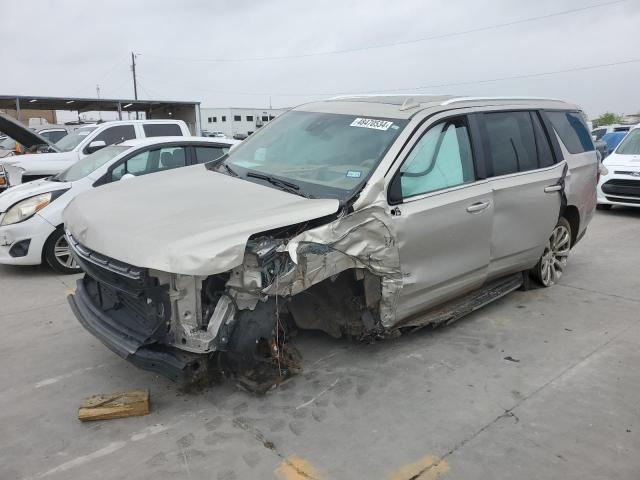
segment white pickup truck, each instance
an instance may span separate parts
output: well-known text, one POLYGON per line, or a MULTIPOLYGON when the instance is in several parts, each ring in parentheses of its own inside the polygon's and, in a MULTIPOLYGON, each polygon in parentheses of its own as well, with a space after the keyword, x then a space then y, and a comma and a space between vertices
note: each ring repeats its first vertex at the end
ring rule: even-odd
MULTIPOLYGON (((49 149, 52 153, 41 153, 33 155, 23 155, 6 157, 0 160, 0 192, 15 185, 57 174, 84 157, 108 145, 119 143, 126 140, 140 138, 166 136, 191 136, 187 126, 182 120, 138 120, 112 121, 84 126, 63 138, 49 149)), ((17 131, 15 122, 11 123, 12 132, 5 132, 10 136, 20 142, 27 141, 22 136, 28 137, 36 135, 27 128, 23 127, 26 132, 17 131)), ((0 122, 0 131, 2 131, 2 122, 0 122)))

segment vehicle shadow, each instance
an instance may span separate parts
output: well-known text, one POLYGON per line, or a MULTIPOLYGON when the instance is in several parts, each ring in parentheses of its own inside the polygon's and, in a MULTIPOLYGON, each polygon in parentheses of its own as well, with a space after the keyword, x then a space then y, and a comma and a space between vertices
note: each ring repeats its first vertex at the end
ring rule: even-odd
POLYGON ((609 210, 602 210, 598 211, 598 215, 602 215, 623 217, 636 218, 640 218, 640 208, 636 208, 623 206, 614 206, 609 210))

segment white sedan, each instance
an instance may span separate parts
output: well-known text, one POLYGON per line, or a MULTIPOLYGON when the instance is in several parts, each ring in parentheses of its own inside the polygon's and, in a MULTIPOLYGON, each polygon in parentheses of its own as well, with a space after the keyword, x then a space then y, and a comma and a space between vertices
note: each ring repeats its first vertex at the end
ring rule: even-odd
POLYGON ((633 207, 640 207, 640 125, 636 125, 624 138, 613 152, 602 162, 601 175, 597 189, 597 195, 598 209, 609 209, 614 205, 633 207))
POLYGON ((58 175, 15 186, 0 194, 0 264, 25 265, 35 265, 46 262, 55 270, 62 273, 75 273, 80 271, 70 251, 64 234, 62 212, 69 202, 80 193, 108 183, 171 169, 209 162, 225 155, 231 147, 240 142, 231 139, 192 137, 155 137, 145 139, 129 140, 119 144, 108 146, 82 159, 58 175))

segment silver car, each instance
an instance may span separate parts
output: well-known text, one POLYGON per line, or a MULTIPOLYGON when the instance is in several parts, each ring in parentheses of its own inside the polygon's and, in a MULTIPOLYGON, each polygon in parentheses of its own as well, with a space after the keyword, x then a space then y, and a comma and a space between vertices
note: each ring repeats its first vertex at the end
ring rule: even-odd
POLYGON ((176 380, 189 381, 206 376, 214 364, 257 392, 264 390, 299 368, 288 340, 293 329, 317 329, 334 337, 351 336, 369 340, 394 336, 406 330, 448 323, 520 287, 528 287, 531 277, 547 288, 558 281, 566 267, 571 248, 582 238, 596 206, 597 156, 580 107, 555 100, 516 98, 473 98, 442 96, 357 96, 302 105, 278 117, 223 158, 209 163, 105 186, 73 199, 64 214, 68 240, 86 274, 68 300, 79 321, 112 350, 145 369, 158 371, 176 380))

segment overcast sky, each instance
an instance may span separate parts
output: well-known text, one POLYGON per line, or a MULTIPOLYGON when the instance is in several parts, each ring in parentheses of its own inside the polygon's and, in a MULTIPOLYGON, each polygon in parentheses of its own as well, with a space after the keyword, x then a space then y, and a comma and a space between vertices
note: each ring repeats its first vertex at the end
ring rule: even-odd
POLYGON ((103 98, 133 98, 129 52, 138 53, 139 98, 201 101, 203 106, 267 107, 270 99, 274 107, 290 106, 336 94, 395 90, 425 93, 547 96, 573 101, 583 106, 591 117, 608 110, 623 113, 640 112, 640 62, 550 75, 488 82, 483 80, 543 73, 640 59, 638 32, 640 21, 640 0, 632 0, 513 25, 423 41, 347 53, 253 61, 246 59, 289 56, 363 48, 471 30, 608 2, 612 0, 540 0, 535 2, 507 0, 436 0, 298 1, 112 0, 99 2, 74 0, 0 0, 0 44, 3 68, 0 77, 0 94, 67 96, 95 96, 98 83, 103 98), (245 59, 232 62, 216 62, 222 59, 245 59))

